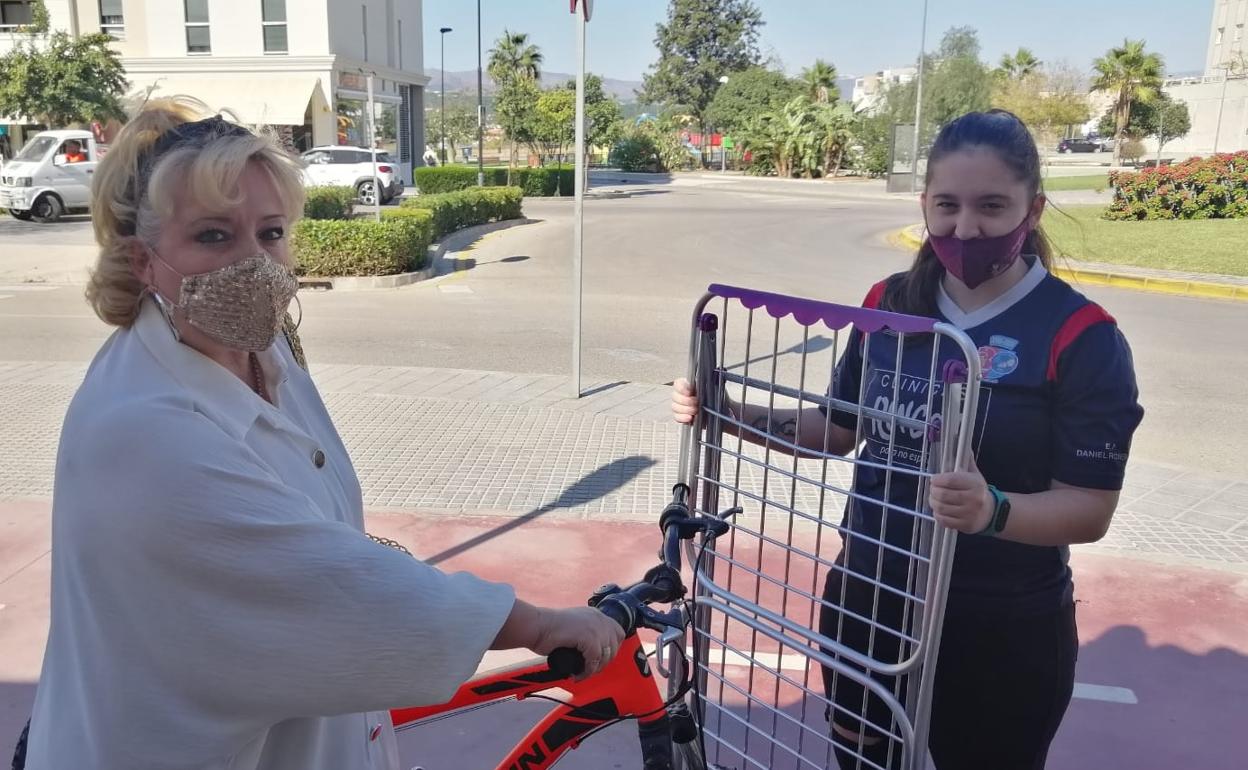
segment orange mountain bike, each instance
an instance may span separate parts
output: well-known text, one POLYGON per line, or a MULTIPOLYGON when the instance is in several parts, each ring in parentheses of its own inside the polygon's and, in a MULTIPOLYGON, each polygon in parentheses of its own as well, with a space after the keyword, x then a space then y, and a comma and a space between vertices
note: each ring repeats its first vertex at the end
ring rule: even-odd
POLYGON ((424 720, 499 700, 537 698, 557 703, 498 766, 498 770, 544 770, 598 731, 625 720, 637 720, 644 770, 711 770, 705 761, 696 697, 691 710, 688 696, 697 692, 686 652, 686 635, 694 616, 681 575, 681 543, 701 536, 702 548, 729 528, 724 519, 741 509, 728 510, 719 517, 691 514, 688 505, 689 487, 679 483, 673 490, 673 499, 659 518, 663 537, 662 562, 647 572, 643 580, 625 589, 613 584, 598 589, 588 602, 620 624, 627 636, 616 658, 596 675, 580 681, 573 679, 583 671, 584 661, 578 650, 558 649, 547 658, 487 673, 463 684, 451 700, 441 705, 394 709, 391 714, 396 731, 412 727, 424 720), (668 697, 664 699, 637 631, 640 627, 661 633, 654 651, 655 668, 667 682, 668 697), (566 701, 541 694, 556 687, 570 694, 566 701), (672 605, 663 613, 651 608, 652 604, 672 605))

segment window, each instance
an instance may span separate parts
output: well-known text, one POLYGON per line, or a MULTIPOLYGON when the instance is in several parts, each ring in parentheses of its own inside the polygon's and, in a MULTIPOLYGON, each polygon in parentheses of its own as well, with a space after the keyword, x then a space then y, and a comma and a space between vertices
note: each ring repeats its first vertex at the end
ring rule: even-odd
POLYGON ((208 10, 208 0, 184 0, 187 50, 188 54, 211 54, 211 45, 208 10))
POLYGON ((1216 31, 1215 40, 1214 45, 1220 45, 1223 43, 1225 28, 1220 27, 1216 31))
POLYGON ((0 28, 24 26, 33 22, 30 0, 0 0, 0 28))
POLYGON ((288 43, 286 5, 285 0, 262 0, 262 15, 264 46, 265 53, 284 54, 288 52, 288 43))
POLYGON ((1234 36, 1234 42, 1241 42, 1243 38, 1244 28, 1244 24, 1238 24, 1235 29, 1234 36))
POLYGON ((100 7, 100 30, 115 39, 124 40, 125 36, 124 25, 123 0, 101 0, 100 7))

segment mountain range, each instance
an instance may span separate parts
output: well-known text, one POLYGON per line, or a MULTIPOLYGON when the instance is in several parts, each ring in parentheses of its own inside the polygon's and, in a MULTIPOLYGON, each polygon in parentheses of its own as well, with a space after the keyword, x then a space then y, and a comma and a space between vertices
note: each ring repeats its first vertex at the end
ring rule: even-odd
MULTIPOLYGON (((477 84, 477 70, 446 72, 445 88, 448 94, 459 92, 470 92, 475 93, 477 84)), ((636 101, 636 96, 634 92, 642 87, 642 82, 607 78, 603 78, 604 90, 623 102, 636 101)), ((542 71, 540 80, 543 87, 557 86, 575 78, 574 74, 542 71)), ((425 74, 430 77, 427 93, 435 93, 442 89, 441 71, 437 67, 426 70, 425 74)), ((488 73, 483 71, 483 91, 487 94, 492 94, 495 90, 495 86, 488 73)))

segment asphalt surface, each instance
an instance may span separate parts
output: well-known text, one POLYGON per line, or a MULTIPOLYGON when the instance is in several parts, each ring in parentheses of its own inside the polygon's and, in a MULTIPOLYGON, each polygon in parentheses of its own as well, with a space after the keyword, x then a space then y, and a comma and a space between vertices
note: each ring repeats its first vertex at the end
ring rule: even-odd
MULTIPOLYGON (((646 186, 617 175, 600 179, 585 207, 583 369, 586 377, 655 383, 668 382, 684 372, 690 312, 709 282, 725 283, 856 304, 874 281, 909 264, 909 255, 889 241, 888 235, 916 220, 916 203, 908 196, 887 196, 870 183, 817 184, 699 177, 646 186)), ((362 292, 303 292, 303 338, 311 358, 328 363, 424 366, 556 374, 570 370, 572 329, 571 201, 532 199, 524 205, 531 223, 488 235, 460 254, 460 272, 404 289, 362 292)), ((1190 469, 1241 476, 1248 447, 1248 358, 1241 350, 1248 317, 1242 304, 1087 287, 1085 292, 1115 315, 1133 347, 1146 417, 1135 444, 1136 457, 1190 469)), ((45 274, 85 273, 91 230, 85 220, 41 227, 6 220, 0 227, 0 360, 88 360, 109 332, 88 311, 78 285, 25 283, 14 265, 50 264, 45 274)))

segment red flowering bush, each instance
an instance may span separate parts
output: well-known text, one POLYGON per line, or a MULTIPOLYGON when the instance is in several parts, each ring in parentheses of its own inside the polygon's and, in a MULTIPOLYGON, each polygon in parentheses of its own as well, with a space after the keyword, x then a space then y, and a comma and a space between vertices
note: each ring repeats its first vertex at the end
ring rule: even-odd
POLYGON ((1110 172, 1109 181, 1114 190, 1114 200, 1104 214, 1105 219, 1116 220, 1217 219, 1248 217, 1248 150, 1230 154, 1221 154, 1208 158, 1193 158, 1177 164, 1146 169, 1136 172, 1110 172))

